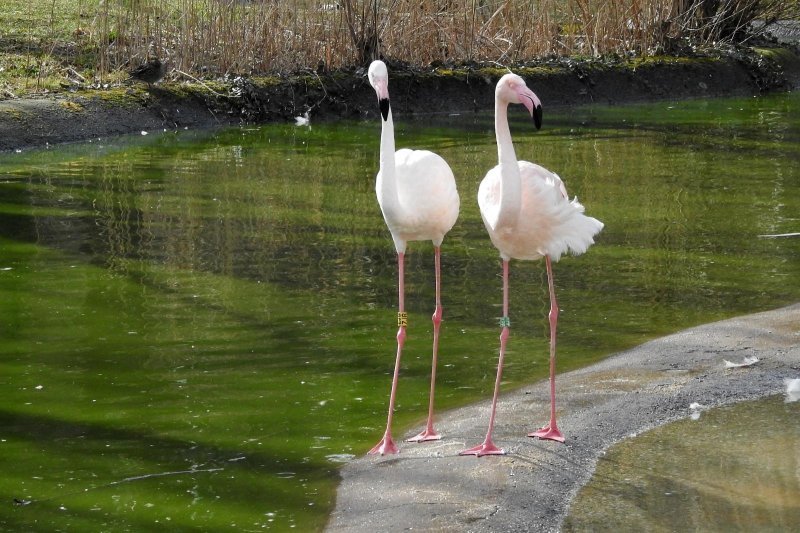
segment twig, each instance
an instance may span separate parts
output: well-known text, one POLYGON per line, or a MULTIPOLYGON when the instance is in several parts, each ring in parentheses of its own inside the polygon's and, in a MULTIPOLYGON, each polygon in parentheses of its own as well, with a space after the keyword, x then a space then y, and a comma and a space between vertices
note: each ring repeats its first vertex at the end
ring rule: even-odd
POLYGON ((314 72, 314 74, 317 78, 323 90, 324 95, 317 103, 312 106, 312 108, 317 107, 327 98, 328 98, 328 94, 324 84, 321 78, 317 72, 314 72))
POLYGON ((225 470, 218 466, 217 468, 199 469, 193 469, 178 471, 173 471, 154 473, 128 477, 121 480, 111 482, 107 484, 96 487, 94 488, 98 488, 117 485, 130 482, 159 477, 198 473, 202 472, 203 473, 215 472, 225 470))
POLYGON ((228 95, 220 93, 214 90, 201 80, 193 76, 178 69, 173 69, 178 73, 193 80, 201 85, 216 96, 227 98, 239 98, 239 96, 233 95, 228 95))
POLYGON ((153 478, 188 474, 205 473, 215 472, 224 470, 224 468, 218 467, 217 468, 195 469, 176 471, 161 472, 128 477, 120 480, 110 482, 102 485, 98 485, 69 493, 42 499, 34 500, 29 500, 17 498, 13 499, 14 504, 18 506, 27 506, 36 503, 41 503, 53 500, 57 498, 91 491, 132 482, 153 478))
POLYGON ((772 234, 766 234, 758 235, 758 237, 763 238, 775 238, 796 237, 800 237, 800 232, 792 232, 794 233, 772 234))

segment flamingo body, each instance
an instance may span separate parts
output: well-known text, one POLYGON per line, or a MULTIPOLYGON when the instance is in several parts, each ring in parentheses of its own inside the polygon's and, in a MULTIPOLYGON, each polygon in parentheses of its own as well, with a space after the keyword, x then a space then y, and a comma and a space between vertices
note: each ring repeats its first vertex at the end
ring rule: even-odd
POLYGON ((441 156, 426 150, 413 150, 404 148, 396 151, 394 155, 394 178, 385 178, 383 169, 378 173, 376 181, 376 194, 386 223, 391 233, 398 252, 405 252, 407 241, 431 241, 436 246, 440 246, 447 232, 455 225, 459 212, 459 200, 454 176, 449 166, 441 156), (382 193, 385 179, 394 179, 396 183, 396 197, 394 198, 382 193))
POLYGON ((489 171, 479 187, 478 201, 483 221, 492 242, 504 259, 536 260, 546 256, 557 262, 564 253, 570 252, 575 255, 583 254, 594 241, 593 236, 604 226, 598 220, 583 215, 585 209, 576 198, 569 202, 564 184, 557 174, 553 173, 541 166, 525 161, 518 161, 520 184, 520 208, 515 220, 509 224, 498 225, 502 174, 502 166, 498 165, 489 171))

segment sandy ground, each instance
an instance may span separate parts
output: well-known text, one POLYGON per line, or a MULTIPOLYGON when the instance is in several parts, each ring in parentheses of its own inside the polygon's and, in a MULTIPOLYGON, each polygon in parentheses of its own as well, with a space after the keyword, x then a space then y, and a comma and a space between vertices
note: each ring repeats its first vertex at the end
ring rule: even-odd
MULTIPOLYGON (((567 439, 565 444, 528 438, 526 434, 548 419, 548 383, 544 381, 501 396, 494 441, 508 452, 506 456, 459 456, 458 451, 483 441, 489 412, 489 401, 441 414, 437 428, 444 437, 440 442, 422 444, 402 443, 400 455, 360 457, 344 467, 336 507, 326 530, 333 532, 454 531, 558 531, 567 513, 570 501, 591 476, 599 457, 613 444, 657 426, 690 415, 689 405, 695 401, 706 406, 717 406, 781 393, 785 390, 784 378, 800 378, 800 303, 785 308, 696 327, 643 344, 590 367, 557 376, 559 424, 567 439), (725 361, 740 362, 753 355, 760 360, 750 367, 726 368, 725 361)), ((422 428, 414 428, 405 438, 415 434, 422 428)))

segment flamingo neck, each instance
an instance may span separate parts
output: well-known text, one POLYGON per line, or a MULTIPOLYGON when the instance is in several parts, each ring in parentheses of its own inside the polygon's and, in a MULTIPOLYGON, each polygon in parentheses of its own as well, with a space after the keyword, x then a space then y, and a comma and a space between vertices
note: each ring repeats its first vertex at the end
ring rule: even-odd
POLYGON ((496 98, 495 105, 495 129, 501 180, 500 204, 494 229, 499 229, 503 227, 513 227, 516 223, 521 206, 521 182, 519 168, 511 136, 507 115, 508 103, 496 98))
POLYGON ((394 183, 395 165, 395 140, 392 113, 390 107, 386 120, 382 120, 382 124, 380 148, 380 169, 384 177, 391 177, 394 183))
MULTIPOLYGON (((389 226, 391 232, 392 222, 400 219, 401 209, 398 194, 396 175, 394 129, 391 108, 386 119, 382 121, 380 152, 380 169, 376 182, 376 194, 385 220, 389 226)), ((397 251, 402 253, 405 249, 405 244, 397 240, 397 236, 393 235, 397 251)))
POLYGON ((380 172, 377 180, 376 189, 382 209, 386 215, 386 210, 395 207, 398 201, 395 158, 395 145, 394 130, 392 114, 390 109, 386 120, 382 121, 381 139, 380 148, 380 172))

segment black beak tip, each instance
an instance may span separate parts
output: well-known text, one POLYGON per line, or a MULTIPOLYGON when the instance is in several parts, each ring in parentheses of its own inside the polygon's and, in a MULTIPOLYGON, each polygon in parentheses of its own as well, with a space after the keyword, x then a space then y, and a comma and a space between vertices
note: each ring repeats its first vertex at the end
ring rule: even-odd
POLYGON ((380 111, 384 121, 388 120, 388 116, 390 108, 390 104, 388 99, 382 99, 379 101, 380 111))
POLYGON ((543 113, 542 106, 538 105, 535 109, 533 114, 533 118, 536 129, 538 130, 541 128, 542 124, 542 119, 543 113))

